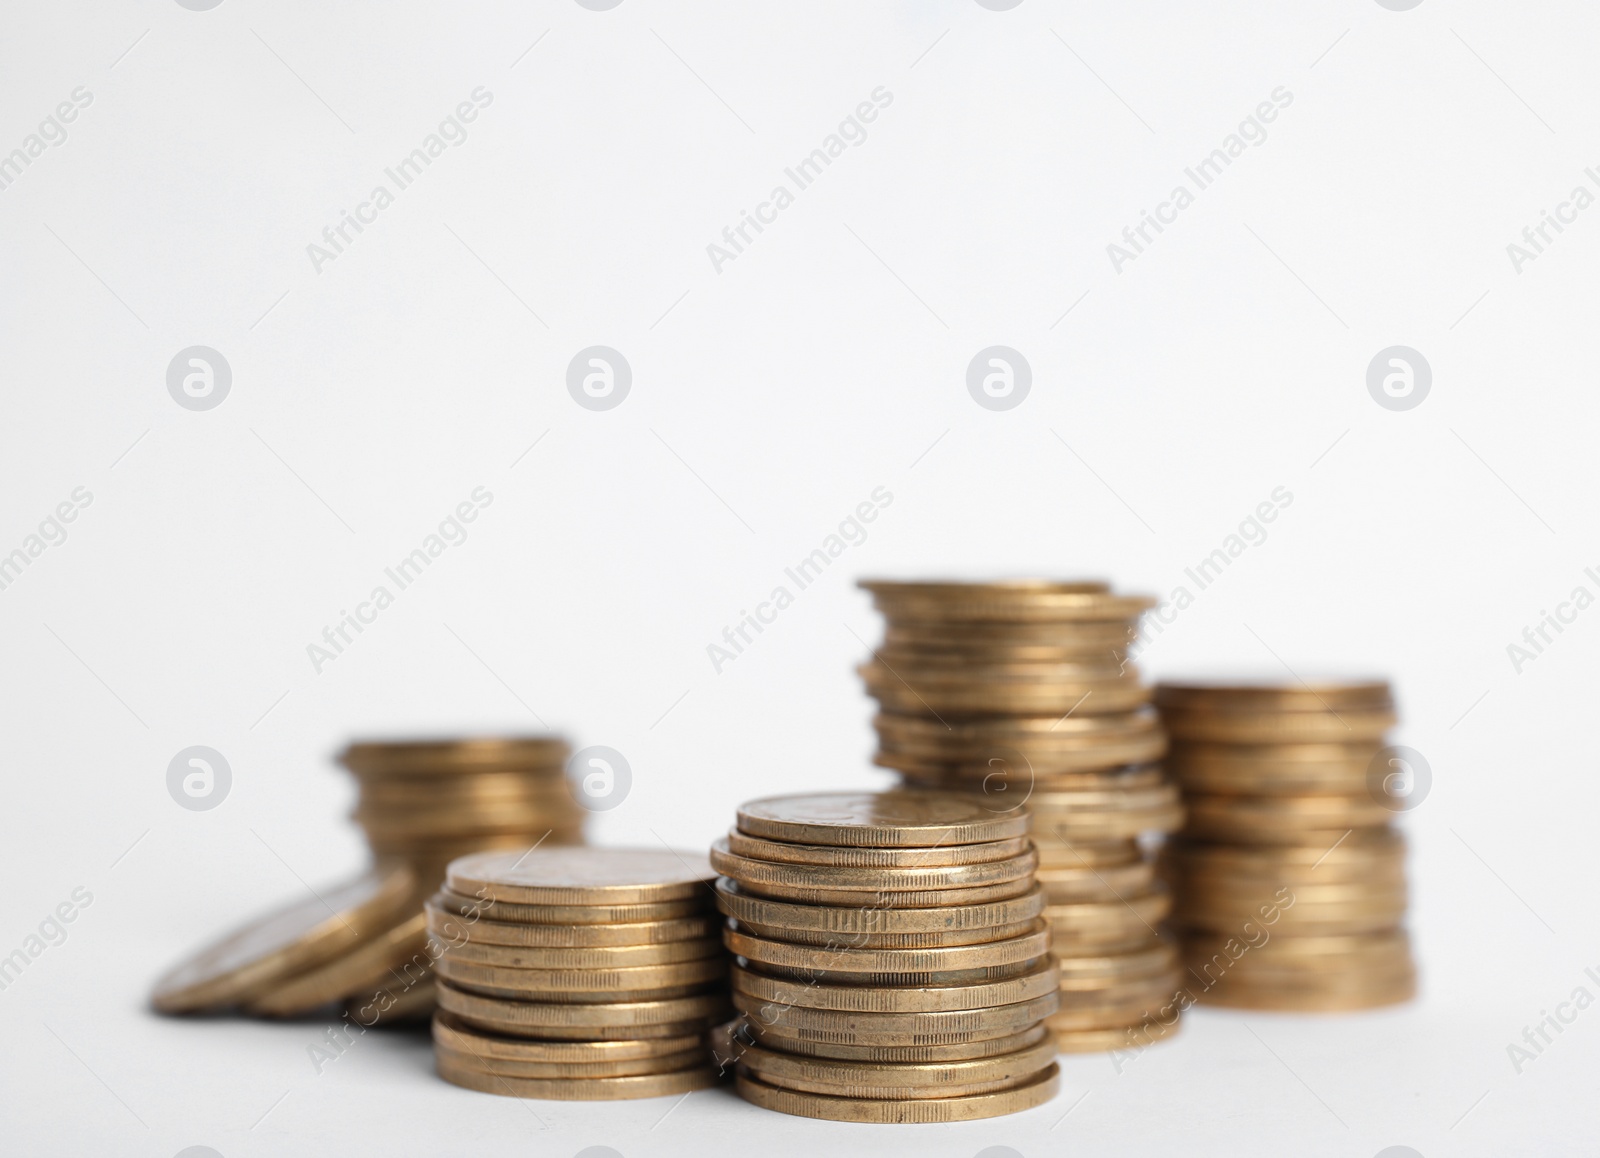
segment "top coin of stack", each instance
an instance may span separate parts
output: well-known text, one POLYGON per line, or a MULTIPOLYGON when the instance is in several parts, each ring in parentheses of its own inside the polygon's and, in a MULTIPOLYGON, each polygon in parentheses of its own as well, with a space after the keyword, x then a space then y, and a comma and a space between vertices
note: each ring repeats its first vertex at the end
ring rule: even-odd
POLYGON ((429 929, 445 949, 437 964, 440 1011, 434 1022, 437 1069, 447 1081, 485 1092, 551 1099, 589 1100, 646 1097, 702 1089, 718 1080, 707 1050, 706 1031, 731 1016, 727 995, 727 958, 719 939, 712 888, 713 873, 704 855, 660 849, 539 849, 480 853, 451 862, 443 890, 427 905, 429 929))
POLYGON ((1137 838, 1173 830, 1183 821, 1178 791, 1158 766, 1167 743, 1156 714, 1146 706, 1151 692, 1128 657, 1140 616, 1153 600, 1113 593, 1105 583, 1020 582, 977 584, 864 581, 887 622, 884 641, 861 673, 883 709, 874 722, 880 741, 875 763, 898 770, 907 785, 978 793, 997 808, 1028 803, 1041 862, 1038 872, 1063 978, 1062 1009, 1051 1023, 1062 1051, 1087 1051, 1146 1044, 1177 1024, 1177 954, 1155 931, 1171 904, 1137 838))
POLYGON ((727 1049, 738 1065, 737 1091, 759 1106, 811 1117, 864 1122, 940 1122, 983 1118, 1030 1108, 1054 1096, 1059 1081, 1053 1040, 1041 1023, 1058 1005, 1058 979, 1048 944, 1025 810, 994 813, 973 797, 940 793, 820 793, 756 800, 739 809, 736 828, 712 848, 720 908, 730 919, 725 942, 734 955, 733 1001, 746 1014, 727 1049))
POLYGON ((1363 1008, 1406 1000, 1415 992, 1415 973, 1403 924, 1406 907, 1403 838, 1392 826, 1394 803, 1384 792, 1385 734, 1396 721, 1391 692, 1384 680, 1313 683, 1163 683, 1156 698, 1173 739, 1168 764, 1185 789, 1189 818, 1183 833, 1164 852, 1164 873, 1173 883, 1186 960, 1202 1001, 1253 1008, 1303 1010, 1363 1008))

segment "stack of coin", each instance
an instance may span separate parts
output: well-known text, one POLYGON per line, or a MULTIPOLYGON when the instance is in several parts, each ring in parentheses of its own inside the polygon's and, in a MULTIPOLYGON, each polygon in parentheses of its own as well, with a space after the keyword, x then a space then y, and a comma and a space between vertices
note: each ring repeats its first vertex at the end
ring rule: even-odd
POLYGON ((1114 594, 1106 584, 1031 581, 979 584, 865 581, 887 623, 884 641, 860 673, 882 709, 874 721, 880 742, 874 762, 898 771, 907 787, 962 791, 982 797, 996 812, 1027 803, 1041 862, 1038 874, 1062 979, 1062 1009, 1050 1022, 1063 1053, 1143 1045, 1170 1033, 1179 1021, 1177 949, 1159 932, 1171 902, 1140 839, 1175 830, 1184 816, 1177 789, 1160 768, 1166 740, 1146 685, 1128 657, 1140 616, 1152 599, 1114 594))
POLYGON ((740 1094, 753 1103, 783 1112, 825 1119, 872 1122, 944 1122, 990 1117, 1040 1105, 1058 1091, 1054 1041, 1042 1022, 1058 1007, 1059 978, 1050 956, 1025 809, 995 813, 965 794, 892 792, 811 794, 755 800, 738 810, 737 827, 713 847, 719 905, 730 919, 725 942, 734 955, 733 1002, 744 1014, 729 1046, 740 1094))
POLYGON ((1167 763, 1185 789, 1189 822, 1163 853, 1163 872, 1173 886, 1191 992, 1200 1001, 1250 1008, 1314 1011, 1366 1008, 1408 1000, 1415 991, 1415 971, 1403 923, 1407 902, 1403 838, 1391 824, 1407 770, 1385 746, 1385 733, 1397 722, 1388 683, 1376 680, 1285 684, 1162 683, 1156 699, 1173 740, 1167 763))
POLYGON ((607 1100, 683 1093, 713 1085, 719 1076, 711 1062, 705 1035, 733 1014, 728 1001, 728 961, 719 936, 712 882, 715 875, 703 854, 647 849, 540 849, 478 853, 450 863, 443 889, 426 904, 429 930, 444 949, 436 964, 439 1010, 433 1023, 437 1072, 452 1083, 488 1093, 565 1100, 607 1100))
POLYGON ((434 1005, 432 966, 437 952, 426 931, 421 902, 439 886, 450 859, 479 849, 580 842, 583 812, 568 789, 564 775, 568 744, 554 737, 421 742, 364 742, 350 745, 340 759, 358 777, 359 801, 354 816, 366 831, 376 862, 372 873, 250 923, 173 969, 157 983, 151 1002, 160 1011, 176 1013, 235 1007, 266 1016, 300 1016, 343 1001, 348 1019, 363 1026, 401 1019, 427 1018, 434 1005))

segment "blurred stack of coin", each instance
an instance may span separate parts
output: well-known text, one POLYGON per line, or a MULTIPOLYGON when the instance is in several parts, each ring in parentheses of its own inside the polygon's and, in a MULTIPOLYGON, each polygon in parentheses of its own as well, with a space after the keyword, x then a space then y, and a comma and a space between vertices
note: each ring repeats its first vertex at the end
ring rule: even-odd
POLYGON ((1028 804, 1041 863, 1038 873, 1061 975, 1062 1007, 1050 1022, 1063 1053, 1143 1045, 1171 1033, 1179 1018, 1177 951, 1158 931, 1171 903, 1139 838, 1172 831, 1183 822, 1180 796, 1159 765, 1167 742, 1145 684, 1128 656, 1149 598, 1114 594, 1105 583, 1022 582, 975 584, 865 581, 887 623, 884 641, 860 671, 882 710, 874 722, 880 742, 874 762, 899 771, 907 787, 962 791, 980 796, 996 811, 1028 804))
POLYGON ((861 1122, 944 1122, 990 1117, 1029 1108, 1052 1098, 1059 1087, 1054 1042, 1042 1021, 1058 1008, 1059 977, 1050 956, 1025 809, 995 813, 970 796, 945 793, 814 793, 757 800, 738 810, 737 827, 713 847, 719 905, 730 919, 725 942, 735 956, 733 1002, 745 1014, 727 1046, 741 1096, 763 1107, 810 1117, 861 1122))
POLYGON ((1314 1011, 1367 1008, 1407 1000, 1415 993, 1415 971, 1403 923, 1407 904, 1403 837, 1390 823, 1403 803, 1409 769, 1385 745, 1385 734, 1396 722, 1391 692, 1384 680, 1289 684, 1162 683, 1156 698, 1173 740, 1167 763, 1185 790, 1189 821, 1163 852, 1163 871, 1174 891, 1191 991, 1199 1001, 1250 1008, 1314 1011))
POLYGON ((433 1025, 438 1074, 453 1083, 488 1093, 566 1100, 607 1100, 683 1093, 713 1085, 718 1077, 707 1048, 707 1030, 729 1019, 728 961, 720 940, 712 883, 715 875, 703 854, 645 849, 540 849, 481 852, 450 863, 443 889, 427 903, 428 929, 444 950, 436 965, 439 1008, 433 1025))
POLYGON ((233 1007, 268 1016, 302 1016, 343 1001, 347 1020, 364 1027, 401 1019, 427 1018, 434 1005, 432 966, 437 952, 425 929, 422 901, 438 888, 450 859, 479 849, 580 842, 583 812, 564 781, 568 744, 555 736, 423 742, 367 742, 351 744, 340 759, 357 777, 360 798, 354 816, 366 831, 376 864, 371 874, 308 898, 239 929, 172 970, 158 982, 151 1001, 159 1011, 178 1013, 233 1007))

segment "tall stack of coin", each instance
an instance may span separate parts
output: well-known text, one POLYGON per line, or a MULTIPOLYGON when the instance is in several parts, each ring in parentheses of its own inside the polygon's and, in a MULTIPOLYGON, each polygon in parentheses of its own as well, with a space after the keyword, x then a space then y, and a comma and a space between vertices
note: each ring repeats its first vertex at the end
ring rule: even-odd
POLYGON ((1042 1022, 1058 1007, 1058 978, 1048 945, 1025 809, 996 813, 963 794, 894 792, 809 794, 756 800, 739 809, 736 828, 713 847, 719 905, 730 919, 725 939, 734 955, 733 1002, 745 1014, 731 1047, 740 1095, 757 1105, 809 1117, 862 1122, 945 1122, 990 1117, 1029 1108, 1053 1097, 1059 1084, 1053 1040, 1042 1022))
POLYGON ((1176 948, 1158 932, 1171 903, 1139 838, 1172 831, 1183 821, 1178 792, 1159 766, 1167 741, 1149 702, 1151 692, 1128 657, 1147 598, 1114 594, 1105 583, 1018 582, 977 584, 864 581, 887 622, 884 641, 860 673, 882 709, 874 722, 880 741, 875 763, 897 770, 908 787, 963 791, 980 796, 997 812, 1025 802, 1033 813, 1039 868, 1062 984, 1062 1007, 1050 1022, 1063 1053, 1144 1045, 1173 1031, 1181 1011, 1174 999, 1180 979, 1176 948))
POLYGON ((728 962, 718 934, 711 869, 704 854, 645 849, 542 849, 481 852, 450 863, 443 890, 427 904, 428 929, 445 950, 437 962, 439 1008, 434 1024, 436 1066, 442 1078, 487 1093, 566 1100, 604 1100, 683 1093, 713 1085, 719 1076, 708 1056, 706 1032, 732 1015, 727 996, 728 962))
POLYGON ((405 1017, 426 1017, 433 1009, 432 950, 424 924, 422 901, 438 887, 450 859, 483 848, 581 842, 583 813, 564 781, 568 744, 556 736, 421 742, 364 742, 350 745, 340 759, 357 777, 360 798, 354 816, 366 831, 376 864, 372 872, 352 882, 319 893, 239 929, 175 968, 158 982, 151 1000, 159 1011, 178 1013, 233 1007, 268 1016, 302 1015, 339 1002, 347 1002, 346 1016, 364 1026, 405 1017))
POLYGON ((1385 746, 1385 733, 1397 722, 1388 683, 1375 680, 1290 685, 1162 683, 1156 699, 1174 741, 1167 761, 1185 789, 1189 819, 1181 835, 1164 850, 1164 872, 1173 885, 1191 991, 1199 1001, 1250 1008, 1312 1011, 1367 1008, 1407 1000, 1415 993, 1415 971, 1403 922, 1407 903, 1403 838, 1390 824, 1403 801, 1410 769, 1385 746))

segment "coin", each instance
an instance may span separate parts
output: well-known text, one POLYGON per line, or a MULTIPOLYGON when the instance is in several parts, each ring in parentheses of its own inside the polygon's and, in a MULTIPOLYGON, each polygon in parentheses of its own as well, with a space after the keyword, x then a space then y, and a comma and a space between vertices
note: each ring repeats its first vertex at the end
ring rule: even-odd
POLYGON ((1031 918, 1007 924, 915 932, 898 932, 884 933, 842 932, 821 928, 808 929, 770 925, 742 919, 736 922, 739 930, 771 940, 835 950, 842 948, 865 949, 927 949, 990 943, 1026 934, 1034 928, 1034 920, 1031 918))
POLYGON ((1001 901, 1022 896, 1035 887, 1030 879, 1024 878, 987 886, 949 889, 874 891, 817 888, 766 881, 739 880, 740 891, 752 896, 819 906, 858 906, 892 909, 904 911, 1001 901))
POLYGON ((892 671, 878 663, 868 663, 857 669, 870 693, 886 711, 910 714, 979 716, 995 714, 1030 715, 1064 714, 1074 710, 1087 714, 1126 713, 1147 704, 1151 690, 1140 682, 1137 671, 1121 671, 1113 664, 1105 674, 1088 674, 1072 680, 1062 677, 1049 681, 1009 668, 1005 677, 996 668, 967 674, 942 680, 934 668, 892 671))
POLYGON ((538 905, 474 898, 443 890, 434 896, 434 904, 440 909, 467 917, 491 917, 506 923, 565 925, 633 925, 696 916, 712 907, 712 892, 682 900, 637 904, 591 905, 570 904, 538 905))
POLYGON ((370 874, 279 910, 232 932, 172 969, 155 983, 151 999, 154 1009, 166 1013, 194 1012, 252 1000, 287 978, 328 961, 391 928, 412 897, 415 882, 409 870, 399 869, 385 873, 370 874))
POLYGON ((604 970, 642 966, 656 966, 694 961, 722 955, 722 945, 719 939, 707 938, 638 945, 619 945, 565 948, 535 948, 489 944, 469 940, 448 945, 448 955, 453 960, 503 968, 531 970, 604 970))
POLYGON ((1126 895, 1137 895, 1150 891, 1154 880, 1155 861, 1143 860, 1120 866, 1064 868, 1052 866, 1041 868, 1035 878, 1043 889, 1048 903, 1101 902, 1117 899, 1126 895))
POLYGON ((1156 604, 1152 598, 1113 595, 1105 582, 1061 582, 1042 580, 1020 580, 990 583, 946 583, 861 580, 857 585, 871 593, 876 607, 892 622, 946 623, 959 622, 1043 623, 1124 621, 1134 619, 1156 604))
POLYGON ((1392 710, 1385 708, 1333 712, 1307 711, 1261 713, 1163 710, 1162 719, 1173 739, 1245 743, 1279 744, 1292 743, 1355 743, 1379 738, 1396 724, 1397 718, 1392 710))
POLYGON ((883 949, 797 945, 730 930, 723 937, 729 951, 764 966, 777 966, 799 970, 834 970, 852 972, 915 973, 1018 964, 1043 956, 1049 948, 1049 929, 1037 920, 1026 935, 972 945, 931 948, 883 949))
POLYGON ((682 1036, 688 1026, 705 1026, 730 1015, 727 996, 719 992, 670 999, 611 1003, 546 1003, 481 996, 461 991, 446 983, 438 986, 438 1006, 473 1026, 512 1036, 599 1039, 611 1038, 638 1039, 667 1036, 682 1036))
POLYGON ((1292 684, 1269 680, 1250 683, 1223 683, 1163 681, 1156 688, 1156 703, 1160 708, 1215 712, 1257 712, 1316 711, 1335 712, 1392 708, 1393 700, 1388 681, 1380 679, 1297 681, 1292 684))
POLYGON ((458 902, 436 898, 426 904, 430 931, 448 945, 470 942, 478 945, 535 948, 577 948, 643 946, 702 940, 717 935, 724 922, 714 913, 698 913, 681 917, 610 924, 531 924, 497 921, 472 914, 474 904, 487 913, 488 907, 464 898, 468 912, 462 912, 458 902))
POLYGON ((553 1041, 504 1036, 476 1029, 453 1014, 440 1010, 433 1018, 432 1035, 436 1043, 452 1050, 484 1060, 545 1064, 597 1065, 615 1062, 676 1056, 705 1046, 704 1035, 698 1033, 669 1038, 597 1041, 553 1041))
POLYGON ((1043 649, 1053 651, 1102 655, 1115 651, 1126 651, 1138 634, 1132 624, 1124 620, 1112 619, 1100 621, 1013 623, 994 621, 982 623, 923 623, 890 619, 885 626, 884 647, 897 649, 965 652, 970 651, 1043 649))
POLYGON ((1024 855, 1032 845, 1022 836, 973 844, 950 844, 919 848, 858 848, 846 846, 804 845, 749 836, 734 829, 726 837, 728 851, 738 856, 761 861, 798 865, 831 867, 923 869, 927 868, 989 864, 1024 855))
POLYGON ((513 1078, 556 1079, 572 1080, 636 1076, 677 1072, 707 1065, 707 1048, 703 1042, 697 1042, 691 1049, 671 1055, 589 1063, 548 1063, 515 1061, 498 1059, 486 1060, 475 1054, 450 1048, 436 1041, 434 1056, 452 1067, 513 1078))
POLYGON ((538 848, 519 853, 496 851, 466 856, 450 864, 446 885, 454 893, 525 905, 629 905, 693 899, 716 876, 704 854, 666 850, 607 848, 546 849, 538 848))
POLYGON ((708 1088, 717 1083, 719 1075, 708 1066, 701 1065, 678 1072, 618 1077, 587 1077, 571 1079, 515 1077, 471 1068, 457 1060, 458 1055, 436 1051, 436 1067, 440 1076, 454 1084, 482 1092, 524 1098, 559 1100, 613 1100, 664 1096, 708 1088))
POLYGON ((1382 747, 1380 740, 1357 743, 1264 745, 1208 743, 1195 741, 1173 744, 1165 762, 1176 778, 1188 788, 1201 793, 1257 795, 1300 794, 1353 795, 1367 791, 1369 766, 1382 747))
POLYGON ((1106 842, 1089 842, 1064 841, 1048 833, 1041 833, 1038 838, 1036 847, 1041 859, 1041 868, 1058 867, 1083 867, 1123 866, 1140 861, 1143 855, 1136 840, 1127 838, 1106 842))
POLYGON ((449 772, 501 771, 512 768, 563 770, 571 750, 564 740, 550 735, 520 738, 398 742, 357 742, 350 744, 340 756, 340 762, 359 775, 389 776, 434 775, 449 772))
POLYGON ((841 1044, 782 1035, 779 1031, 785 1027, 780 1023, 768 1031, 754 1034, 755 1041, 790 1054, 842 1060, 913 1063, 965 1060, 999 1055, 1026 1048, 1044 1039, 1049 1031, 1040 1023, 1020 1032, 995 1038, 947 1044, 887 1046, 841 1044))
POLYGON ((976 1083, 1016 1083, 1043 1070, 1055 1057, 1055 1043, 1047 1034, 1033 1045, 1008 1053, 967 1060, 919 1062, 850 1061, 794 1055, 755 1046, 745 1049, 738 1060, 763 1081, 788 1088, 843 1087, 842 1096, 881 1097, 884 1089, 903 1090, 898 1096, 932 1097, 946 1096, 950 1087, 964 1087, 976 1083), (864 1086, 875 1092, 854 1092, 864 1086))
POLYGON ((983 903, 932 908, 897 909, 883 908, 834 908, 754 898, 728 878, 719 878, 715 887, 721 911, 740 922, 772 928, 791 928, 819 930, 837 934, 939 932, 968 928, 988 928, 1030 921, 1043 910, 1043 894, 1036 886, 1018 897, 983 903))
POLYGON ((1171 911, 1172 896, 1163 888, 1142 895, 1131 896, 1108 902, 1085 902, 1046 906, 1042 914, 1056 935, 1055 944, 1092 943, 1103 938, 1108 943, 1121 941, 1130 936, 1137 937, 1140 932, 1153 935, 1154 925, 1171 911))
POLYGON ((892 1123, 964 1121, 992 1117, 1032 1108, 1052 1099, 1059 1090, 1059 1068, 1054 1063, 1026 1084, 997 1092, 947 1098, 898 1100, 853 1098, 781 1089, 742 1073, 735 1079, 739 1095, 761 1107, 801 1116, 843 1121, 892 1123))
POLYGON ((972 889, 1026 880, 1038 865, 1037 855, 1030 849, 1010 859, 956 866, 866 867, 807 865, 798 868, 790 864, 758 860, 731 853, 728 839, 720 839, 711 846, 710 863, 716 871, 736 880, 749 891, 764 892, 767 886, 780 886, 791 898, 804 891, 919 892, 972 889))
POLYGON ((1057 957, 1057 966, 1064 987, 1086 987, 1088 983, 1106 985, 1155 975, 1172 970, 1178 955, 1177 946, 1163 941, 1128 953, 1057 957))
POLYGON ((738 829, 749 835, 800 844, 864 847, 925 847, 1009 839, 1026 835, 1028 820, 1026 813, 994 813, 969 797, 954 794, 835 792, 771 797, 750 802, 738 809, 738 829))
POLYGON ((1036 998, 1010 1005, 973 1009, 907 1013, 846 1011, 812 1008, 767 1001, 736 988, 731 993, 732 1002, 760 1032, 778 1032, 784 1035, 837 1043, 881 1046, 960 1043, 1011 1035, 1026 1030, 1060 1008, 1060 995, 1056 989, 1036 998))
POLYGON ((1180 1021, 1177 1010, 1169 1020, 1152 1019, 1132 1025, 1086 1030, 1052 1030, 1058 1053, 1093 1053, 1140 1049, 1176 1034, 1180 1021))
POLYGON ((814 1009, 872 1013, 909 1013, 972 1010, 1023 1003, 1058 989, 1060 979, 1052 960, 1048 958, 1018 977, 966 985, 890 988, 806 983, 768 976, 749 968, 732 965, 730 975, 734 989, 764 1002, 814 1009))
POLYGON ((418 911, 383 933, 329 962, 297 975, 248 1002, 247 1012, 278 1017, 301 1015, 382 984, 392 969, 422 953, 426 942, 425 915, 418 911))
POLYGON ((700 985, 724 977, 727 961, 721 955, 674 963, 604 968, 538 968, 499 966, 470 962, 447 954, 435 965, 438 975, 461 987, 503 989, 548 1001, 579 1000, 576 996, 562 998, 561 993, 603 993, 607 991, 635 992, 700 985))

